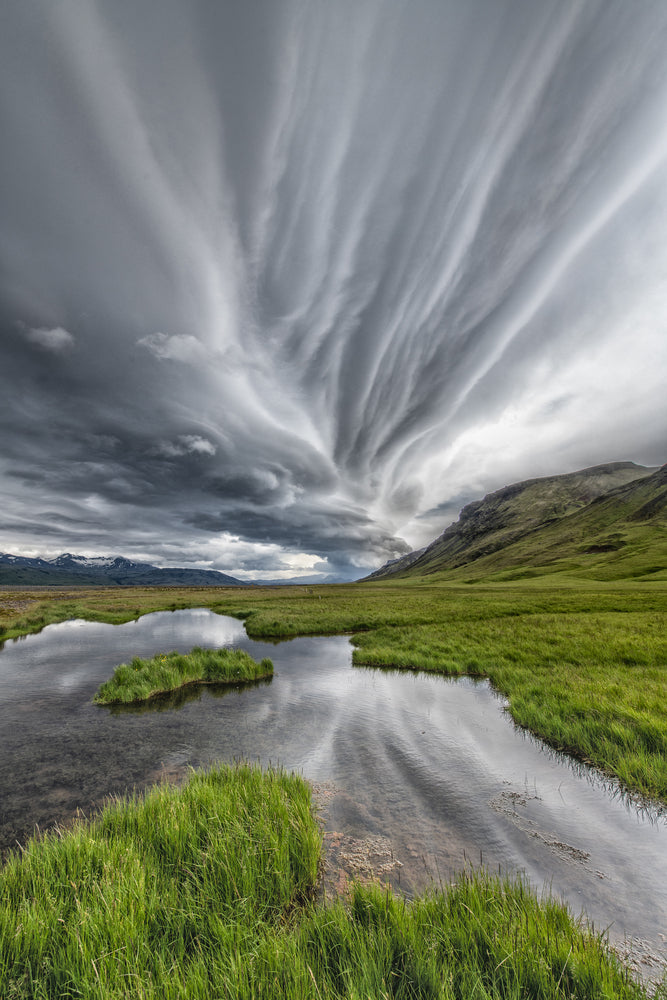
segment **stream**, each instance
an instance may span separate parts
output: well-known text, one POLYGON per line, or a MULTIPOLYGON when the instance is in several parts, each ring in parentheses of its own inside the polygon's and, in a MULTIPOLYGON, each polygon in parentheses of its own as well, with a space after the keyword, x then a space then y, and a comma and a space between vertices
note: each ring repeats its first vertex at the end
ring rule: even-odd
POLYGON ((632 802, 596 772, 553 751, 513 725, 502 700, 485 681, 445 678, 424 673, 351 667, 351 644, 346 636, 299 638, 277 644, 249 641, 242 622, 201 609, 152 613, 128 624, 114 626, 76 620, 46 627, 41 633, 6 642, 0 652, 0 846, 5 852, 31 835, 99 806, 106 796, 144 787, 162 779, 181 781, 191 768, 244 758, 296 770, 313 783, 325 830, 327 894, 342 890, 350 878, 378 878, 410 896, 433 883, 446 883, 468 865, 484 864, 489 870, 524 874, 539 893, 545 887, 567 901, 576 916, 583 912, 641 974, 659 978, 667 956, 667 819, 661 811, 632 802), (194 646, 241 646, 257 659, 270 655, 276 669, 272 680, 240 688, 195 688, 138 709, 103 708, 91 704, 95 691, 119 663, 173 649, 186 652, 194 646))

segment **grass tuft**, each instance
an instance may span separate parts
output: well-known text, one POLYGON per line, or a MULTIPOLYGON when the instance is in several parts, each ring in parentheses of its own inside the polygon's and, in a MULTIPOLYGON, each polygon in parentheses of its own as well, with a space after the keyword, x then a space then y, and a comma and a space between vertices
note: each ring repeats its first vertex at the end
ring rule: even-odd
POLYGON ((131 662, 117 667, 111 679, 101 685, 93 699, 98 705, 127 704, 141 702, 184 687, 191 684, 237 684, 256 681, 273 675, 273 662, 266 657, 257 663, 246 651, 239 649, 204 649, 195 646, 188 655, 175 651, 157 654, 149 659, 133 658, 131 662))
POLYGON ((164 785, 150 791, 145 797, 120 801, 108 807, 96 821, 79 824, 62 836, 52 835, 30 843, 23 853, 10 859, 0 873, 0 996, 9 998, 205 996, 211 981, 207 966, 212 958, 215 978, 263 927, 271 927, 312 892, 318 869, 321 835, 311 814, 310 791, 301 778, 281 771, 262 772, 257 766, 241 765, 197 774, 180 790, 164 785))
POLYGON ((520 1000, 642 1000, 647 996, 599 936, 581 927, 561 904, 548 897, 539 900, 522 880, 507 880, 481 872, 465 874, 455 884, 409 903, 378 886, 354 886, 349 903, 313 904, 322 837, 312 812, 309 786, 298 776, 243 764, 197 774, 181 790, 163 785, 142 796, 116 802, 90 823, 80 822, 69 832, 33 840, 0 871, 0 996, 13 1000, 55 1000, 61 998, 184 1000, 275 998, 457 1000, 520 1000))

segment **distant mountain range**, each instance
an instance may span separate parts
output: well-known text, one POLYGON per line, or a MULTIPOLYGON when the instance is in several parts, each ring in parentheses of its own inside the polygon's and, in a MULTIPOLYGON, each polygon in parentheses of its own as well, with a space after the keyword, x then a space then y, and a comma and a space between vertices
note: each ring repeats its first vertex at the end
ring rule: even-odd
POLYGON ((122 557, 88 557, 66 553, 52 559, 32 558, 0 553, 0 585, 19 586, 46 585, 88 586, 243 586, 242 581, 217 571, 179 568, 161 569, 150 564, 133 562, 122 557))
POLYGON ((507 486, 464 507, 458 519, 428 546, 388 563, 365 579, 432 577, 470 582, 484 579, 490 582, 559 574, 594 579, 667 579, 667 467, 649 468, 626 462, 598 466, 564 475, 528 480, 507 486))
MULTIPOLYGON (((501 582, 533 577, 574 577, 596 580, 667 580, 667 465, 652 469, 628 462, 596 466, 570 474, 532 479, 506 486, 463 508, 457 521, 426 547, 389 562, 364 579, 368 580, 419 578, 472 582, 501 582)), ((178 568, 164 569, 118 557, 89 557, 65 553, 51 560, 0 553, 0 586, 247 586, 251 584, 218 571, 178 568)), ((305 577, 294 580, 261 581, 266 585, 324 582, 305 577)))

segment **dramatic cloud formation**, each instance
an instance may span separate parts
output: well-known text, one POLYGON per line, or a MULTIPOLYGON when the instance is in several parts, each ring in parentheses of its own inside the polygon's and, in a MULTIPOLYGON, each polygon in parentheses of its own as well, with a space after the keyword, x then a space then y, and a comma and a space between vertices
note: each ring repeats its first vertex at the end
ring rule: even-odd
POLYGON ((207 0, 9 0, 2 19, 0 81, 2 227, 0 231, 0 416, 2 420, 0 550, 30 554, 125 554, 161 564, 211 566, 244 578, 355 577, 439 533, 464 502, 511 481, 622 459, 653 465, 665 462, 667 330, 667 3, 629 0, 288 0, 233 4, 207 0))

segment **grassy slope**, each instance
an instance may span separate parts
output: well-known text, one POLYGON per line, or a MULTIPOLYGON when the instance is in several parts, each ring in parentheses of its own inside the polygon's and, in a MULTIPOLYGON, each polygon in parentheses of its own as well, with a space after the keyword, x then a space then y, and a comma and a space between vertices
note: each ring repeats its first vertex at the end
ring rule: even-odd
MULTIPOLYGON (((619 487, 646 477, 655 471, 630 463, 615 463, 563 475, 534 479, 512 484, 464 507, 458 521, 448 527, 416 560, 408 557, 412 575, 422 575, 445 569, 452 569, 504 548, 531 532, 551 522, 576 512, 597 498, 619 487)), ((391 569, 391 574, 384 570, 377 571, 385 578, 403 569, 400 559, 391 569)))
POLYGON ((583 508, 560 517, 557 522, 534 528, 526 518, 528 530, 519 538, 489 554, 474 558, 476 552, 482 551, 482 544, 451 556, 434 546, 416 564, 405 571, 404 576, 434 576, 438 579, 469 581, 503 581, 541 576, 562 577, 609 581, 630 579, 667 580, 667 465, 652 475, 621 487, 593 501, 583 508), (466 563, 462 564, 467 550, 466 563))
POLYGON ((141 702, 192 684, 235 684, 251 682, 266 678, 274 673, 272 661, 266 657, 259 663, 242 649, 203 649, 196 647, 188 654, 181 654, 176 651, 160 653, 145 661, 136 656, 129 664, 121 664, 110 679, 101 685, 94 698, 94 702, 101 705, 134 703, 141 702))
POLYGON ((521 884, 479 874, 463 878, 449 889, 408 904, 381 889, 356 887, 349 906, 303 906, 315 883, 321 839, 311 811, 308 787, 299 777, 245 766, 196 775, 181 791, 163 785, 142 798, 111 806, 91 824, 80 824, 63 836, 34 841, 0 871, 0 994, 8 1000, 66 998, 167 1000, 225 998, 411 998, 415 1000, 461 1000, 493 998, 545 1000, 638 1000, 646 995, 596 936, 583 932, 560 903, 537 899, 521 884))

